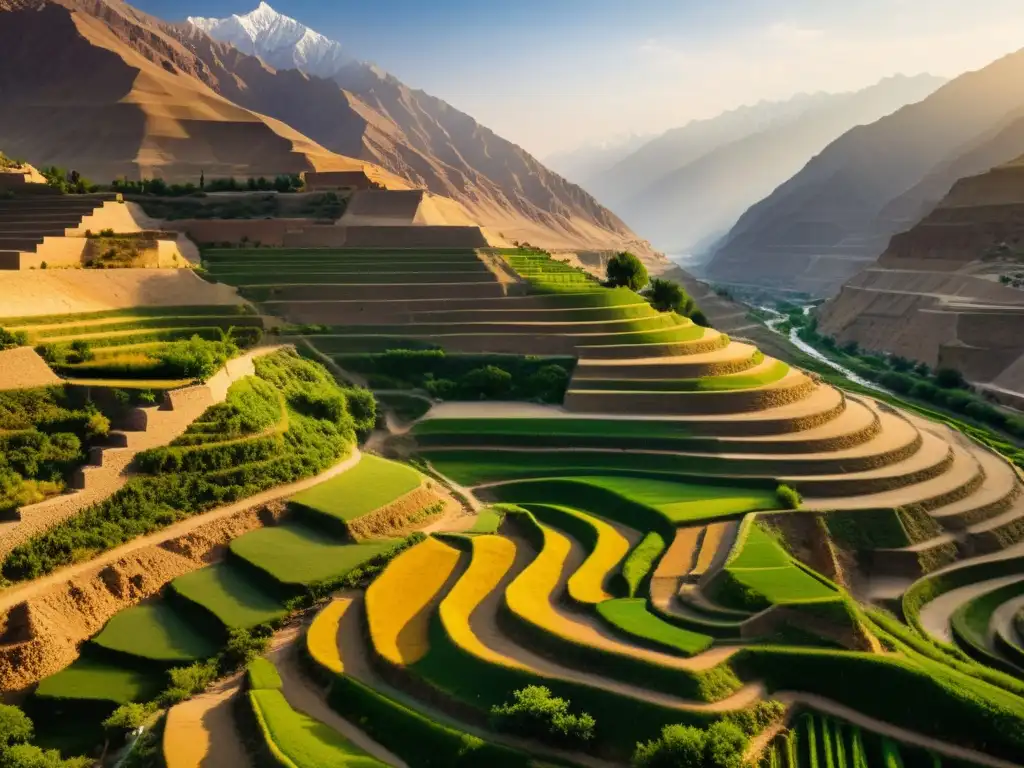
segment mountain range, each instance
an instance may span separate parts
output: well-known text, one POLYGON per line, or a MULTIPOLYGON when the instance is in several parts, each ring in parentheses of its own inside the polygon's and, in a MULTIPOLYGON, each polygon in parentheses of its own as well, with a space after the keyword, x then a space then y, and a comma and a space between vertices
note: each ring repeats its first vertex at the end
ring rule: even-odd
POLYGON ((819 296, 833 295, 847 279, 871 264, 881 255, 893 235, 914 225, 943 198, 957 179, 989 170, 1024 153, 1024 93, 1017 87, 1024 77, 1024 50, 1005 56, 982 69, 959 76, 919 102, 907 106, 871 124, 850 129, 813 158, 804 168, 751 208, 738 221, 719 246, 706 269, 709 280, 797 290, 819 296))
POLYGON ((749 121, 745 126, 728 113, 707 126, 694 126, 692 130, 713 139, 712 143, 681 144, 691 131, 673 132, 671 141, 658 140, 620 163, 619 169, 608 173, 607 185, 610 189, 622 168, 660 166, 660 171, 651 169, 641 188, 629 197, 607 201, 630 225, 660 247, 674 253, 698 252, 703 242, 725 233, 745 211, 801 169, 812 157, 853 126, 870 123, 932 93, 945 80, 929 75, 891 77, 857 92, 796 97, 788 102, 755 106, 745 113, 749 121), (693 158, 693 150, 699 146, 706 151, 693 158), (708 135, 707 128, 722 127, 708 135))
POLYGON ((440 99, 412 88, 372 65, 350 59, 338 45, 264 4, 246 16, 171 24, 116 0, 0 0, 0 145, 10 155, 41 165, 59 164, 100 180, 159 176, 174 181, 229 175, 241 176, 375 166, 396 183, 421 187, 459 201, 476 220, 510 238, 560 249, 631 249, 653 259, 651 248, 588 193, 549 170, 528 153, 440 99))

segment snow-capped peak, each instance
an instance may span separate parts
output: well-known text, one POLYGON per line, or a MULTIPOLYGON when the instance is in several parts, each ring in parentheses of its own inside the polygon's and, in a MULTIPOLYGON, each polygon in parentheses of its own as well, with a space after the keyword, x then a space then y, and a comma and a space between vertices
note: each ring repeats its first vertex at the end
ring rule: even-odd
POLYGON ((340 43, 331 40, 291 18, 278 13, 267 2, 261 2, 255 10, 243 15, 234 15, 225 19, 188 17, 189 22, 215 39, 229 43, 245 53, 258 56, 276 69, 294 68, 320 77, 331 77, 353 60, 344 51, 340 43))

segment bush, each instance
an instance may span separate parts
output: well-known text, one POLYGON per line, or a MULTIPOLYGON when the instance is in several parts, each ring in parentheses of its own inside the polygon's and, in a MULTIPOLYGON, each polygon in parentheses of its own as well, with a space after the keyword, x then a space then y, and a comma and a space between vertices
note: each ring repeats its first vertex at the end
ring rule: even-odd
POLYGON ((693 302, 682 287, 676 282, 660 278, 653 278, 643 293, 652 306, 660 312, 668 312, 672 311, 686 315, 688 309, 692 309, 693 302))
POLYGON ((507 395, 512 389, 512 375, 507 371, 492 364, 484 367, 472 370, 465 377, 463 384, 464 393, 470 397, 477 396, 481 398, 497 399, 507 395))
POLYGON ((940 368, 935 373, 935 379, 938 386, 947 389, 962 389, 967 387, 967 383, 962 373, 956 369, 948 368, 940 368))
POLYGON ((593 739, 595 723, 594 718, 587 713, 573 714, 569 711, 570 701, 552 696, 549 688, 542 686, 529 686, 513 692, 513 702, 493 706, 491 710, 492 721, 497 728, 528 737, 532 737, 570 747, 581 746, 593 739))
POLYGON ((631 764, 637 768, 741 768, 748 738, 741 729, 734 724, 722 721, 714 724, 705 730, 690 726, 676 725, 666 726, 658 739, 637 746, 631 764))
POLYGON ((635 291, 642 289, 648 283, 648 274, 645 267, 637 256, 628 252, 621 252, 612 257, 609 261, 606 268, 607 282, 611 287, 626 287, 635 291))
POLYGON ((4 704, 0 704, 0 745, 6 746, 27 741, 32 738, 34 730, 32 722, 24 712, 16 706, 4 704))
POLYGON ((6 350, 27 345, 27 335, 23 332, 17 331, 13 332, 0 328, 0 351, 6 350))
POLYGON ((234 343, 206 341, 196 334, 189 342, 179 342, 161 347, 153 355, 161 364, 182 378, 195 378, 205 381, 214 375, 238 350, 234 343))
POLYGON ((132 702, 121 705, 101 723, 105 729, 120 735, 133 731, 143 725, 156 711, 157 707, 155 702, 140 703, 132 702))
POLYGON ((272 635, 272 629, 264 624, 250 629, 231 629, 229 636, 229 640, 218 659, 218 671, 222 674, 228 674, 244 667, 266 652, 272 635))
POLYGON ((781 483, 776 490, 776 494, 785 509, 797 510, 801 508, 802 498, 798 491, 789 486, 781 483))

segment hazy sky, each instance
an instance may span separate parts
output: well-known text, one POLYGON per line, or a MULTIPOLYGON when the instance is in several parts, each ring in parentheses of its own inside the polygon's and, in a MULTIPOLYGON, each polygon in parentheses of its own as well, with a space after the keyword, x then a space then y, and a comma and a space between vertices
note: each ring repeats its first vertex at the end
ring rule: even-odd
MULTIPOLYGON (((799 92, 852 90, 895 73, 955 76, 1024 46, 1024 2, 1017 0, 655 0, 270 0, 272 7, 345 44, 353 56, 375 62, 410 85, 437 95, 538 156, 627 133, 653 133, 744 104, 785 98, 799 92)), ((135 0, 135 6, 172 21, 188 15, 221 16, 253 10, 258 0, 135 0)))

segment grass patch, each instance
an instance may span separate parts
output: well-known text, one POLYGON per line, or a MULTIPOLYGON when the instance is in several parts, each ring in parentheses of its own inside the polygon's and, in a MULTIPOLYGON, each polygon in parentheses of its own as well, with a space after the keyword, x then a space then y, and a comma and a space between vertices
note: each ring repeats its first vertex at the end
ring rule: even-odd
POLYGON ((676 653, 688 657, 702 652, 712 645, 714 638, 677 627, 662 620, 648 610, 646 600, 642 598, 626 598, 606 601, 597 605, 597 612, 608 624, 643 645, 653 645, 656 649, 676 653))
POLYGON ((292 523, 254 530, 230 543, 231 553, 267 573, 282 584, 305 586, 339 578, 395 545, 390 541, 373 541, 345 544, 314 529, 300 524, 292 523))
POLYGON ((338 733, 321 722, 293 709, 279 690, 255 690, 249 692, 250 701, 257 720, 272 752, 277 752, 290 762, 284 765, 323 768, 382 768, 384 764, 369 756, 338 733))
POLYGON ((228 629, 246 629, 262 624, 278 621, 287 615, 285 608, 276 600, 255 586, 245 573, 227 563, 219 563, 177 578, 170 583, 172 591, 190 602, 200 606, 214 616, 228 629))
POLYGON ((497 532, 502 523, 504 516, 501 511, 493 507, 486 507, 480 511, 474 524, 467 532, 470 534, 493 534, 497 532))
POLYGON ((665 539, 657 532, 652 531, 646 534, 642 540, 631 550, 623 564, 621 574, 626 586, 626 594, 630 597, 636 596, 641 589, 642 585, 652 571, 656 561, 666 549, 665 539))
POLYGON ((581 481, 600 488, 604 488, 641 503, 652 507, 663 514, 675 525, 756 511, 779 509, 779 502, 773 490, 684 483, 641 478, 619 477, 581 477, 581 481))
POLYGON ((306 508, 344 522, 353 521, 386 505, 420 486, 423 478, 417 471, 405 465, 364 453, 358 464, 348 471, 295 496, 292 501, 306 508))
POLYGON ((73 699, 112 702, 118 705, 135 701, 144 701, 154 698, 164 685, 163 675, 147 673, 83 656, 64 670, 42 680, 34 693, 35 698, 52 699, 73 699))
POLYGON ((141 605, 121 611, 109 620, 102 630, 92 641, 97 646, 120 653, 166 663, 185 663, 213 657, 219 649, 218 644, 198 630, 184 617, 171 606, 163 602, 158 602, 151 605, 141 605))

